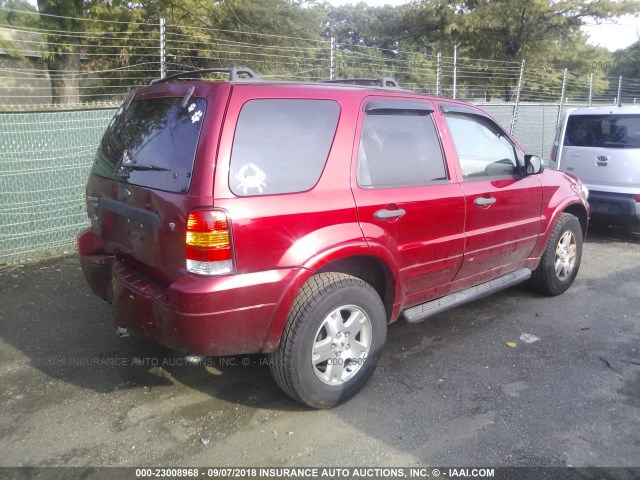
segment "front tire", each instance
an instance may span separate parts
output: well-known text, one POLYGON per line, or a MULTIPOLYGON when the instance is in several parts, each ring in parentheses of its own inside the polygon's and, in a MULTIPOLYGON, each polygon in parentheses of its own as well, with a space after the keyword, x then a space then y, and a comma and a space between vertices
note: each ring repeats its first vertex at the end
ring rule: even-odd
POLYGON ((543 294, 554 296, 564 293, 574 282, 580 266, 583 246, 583 237, 581 225, 576 217, 568 213, 564 213, 559 216, 553 229, 548 243, 538 268, 533 272, 530 283, 533 288, 543 294))
POLYGON ((369 284, 355 277, 339 273, 320 273, 310 278, 301 289, 292 308, 278 348, 270 357, 269 362, 272 375, 282 390, 294 399, 314 408, 330 408, 346 401, 358 392, 367 381, 375 369, 382 352, 386 338, 387 319, 384 307, 378 294, 369 284))

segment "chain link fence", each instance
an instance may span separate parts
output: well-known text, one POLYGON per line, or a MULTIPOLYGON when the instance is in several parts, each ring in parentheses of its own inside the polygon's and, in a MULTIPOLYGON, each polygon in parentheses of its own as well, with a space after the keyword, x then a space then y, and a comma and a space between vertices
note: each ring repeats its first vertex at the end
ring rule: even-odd
POLYGON ((122 22, 92 21, 86 32, 80 34, 0 24, 0 264, 24 261, 74 250, 76 235, 88 225, 84 202, 84 189, 92 160, 99 141, 118 103, 133 89, 161 75, 198 68, 239 65, 248 66, 267 79, 319 81, 331 78, 394 76, 405 89, 467 100, 480 105, 513 134, 527 152, 546 157, 550 152, 559 116, 573 102, 576 107, 598 103, 612 105, 621 100, 633 104, 640 95, 640 79, 607 78, 601 73, 584 77, 545 65, 526 65, 522 62, 509 62, 430 55, 341 44, 334 40, 328 41, 170 25, 148 24, 121 25, 122 22), (53 97, 53 73, 44 53, 48 42, 60 47, 81 46, 75 69, 66 68, 61 74, 75 83, 76 93, 62 102, 53 97))
MULTIPOLYGON (((76 250, 75 238, 89 223, 86 215, 84 190, 95 151, 102 135, 115 110, 114 108, 37 112, 0 112, 0 264, 26 261, 76 250)), ((518 119, 515 125, 515 137, 527 152, 545 156, 550 152, 555 133, 556 122, 561 108, 559 104, 523 104, 519 106, 518 119)), ((514 113, 514 104, 479 104, 508 130, 514 113)))
POLYGON ((18 262, 71 251, 75 248, 75 237, 88 223, 84 200, 84 190, 95 151, 102 134, 114 112, 112 108, 87 110, 11 113, 0 113, 0 264, 18 262))

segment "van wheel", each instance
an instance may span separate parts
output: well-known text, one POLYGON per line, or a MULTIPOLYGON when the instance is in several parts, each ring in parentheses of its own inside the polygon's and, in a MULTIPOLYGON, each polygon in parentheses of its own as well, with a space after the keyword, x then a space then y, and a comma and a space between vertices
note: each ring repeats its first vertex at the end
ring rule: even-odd
POLYGON ((537 269, 533 272, 530 283, 534 289, 544 294, 553 296, 562 294, 571 286, 578 272, 581 260, 583 244, 583 236, 581 226, 577 218, 571 214, 563 213, 559 217, 553 229, 547 246, 537 269))
POLYGON ((320 273, 310 278, 304 285, 294 303, 277 350, 270 355, 269 363, 272 374, 279 386, 292 398, 314 408, 330 408, 348 400, 360 390, 374 371, 381 355, 386 338, 387 321, 384 307, 378 294, 369 284, 355 277, 339 273, 320 273))

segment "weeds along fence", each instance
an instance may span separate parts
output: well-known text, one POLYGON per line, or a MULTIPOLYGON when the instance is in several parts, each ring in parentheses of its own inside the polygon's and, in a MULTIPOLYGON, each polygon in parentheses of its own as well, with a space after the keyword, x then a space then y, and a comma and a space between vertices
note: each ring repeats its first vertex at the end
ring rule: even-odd
POLYGON ((116 107, 131 90, 158 77, 189 69, 237 65, 248 66, 266 79, 318 81, 334 78, 393 76, 405 89, 467 100, 482 106, 516 137, 527 151, 544 157, 549 154, 559 117, 566 108, 575 105, 633 103, 640 97, 640 80, 607 78, 601 68, 586 78, 548 65, 528 65, 518 62, 500 62, 437 54, 430 55, 341 44, 332 40, 323 41, 262 34, 158 24, 127 24, 91 21, 82 35, 33 27, 0 24, 0 266, 75 250, 75 236, 88 225, 84 201, 84 188, 97 145, 116 107), (63 70, 47 56, 47 47, 72 49, 75 56, 63 70), (73 88, 56 97, 56 86, 62 81, 73 88))

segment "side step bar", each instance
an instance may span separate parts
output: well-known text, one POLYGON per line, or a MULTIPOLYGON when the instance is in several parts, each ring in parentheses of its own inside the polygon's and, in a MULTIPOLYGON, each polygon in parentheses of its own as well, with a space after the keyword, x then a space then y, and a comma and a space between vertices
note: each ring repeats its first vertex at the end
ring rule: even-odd
POLYGON ((481 284, 449 295, 429 302, 412 307, 404 311, 403 314, 406 320, 411 323, 416 323, 447 310, 490 295, 496 292, 520 283, 530 278, 532 271, 525 268, 481 284))

